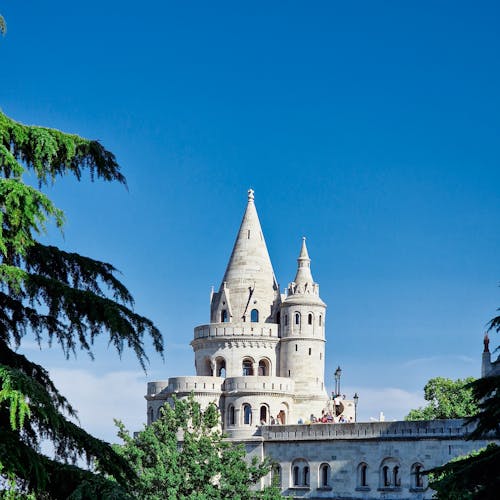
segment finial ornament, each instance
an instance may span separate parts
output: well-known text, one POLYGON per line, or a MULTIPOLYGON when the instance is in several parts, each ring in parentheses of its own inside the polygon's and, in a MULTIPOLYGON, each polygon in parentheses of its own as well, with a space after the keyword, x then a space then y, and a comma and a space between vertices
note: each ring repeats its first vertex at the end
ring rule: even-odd
POLYGON ((254 191, 253 189, 249 189, 248 192, 248 201, 253 201, 254 199, 254 191))
POLYGON ((482 352, 489 353, 489 337, 487 332, 486 331, 483 342, 484 344, 484 351, 482 352))

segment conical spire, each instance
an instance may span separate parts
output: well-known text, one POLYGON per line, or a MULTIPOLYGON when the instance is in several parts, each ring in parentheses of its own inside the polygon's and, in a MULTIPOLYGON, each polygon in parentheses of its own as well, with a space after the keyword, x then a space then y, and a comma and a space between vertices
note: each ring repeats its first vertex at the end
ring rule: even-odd
POLYGON ((299 256, 297 260, 298 264, 297 272, 294 281, 289 284, 287 291, 287 302, 293 299, 294 301, 302 297, 300 300, 312 301, 316 303, 320 303, 324 305, 319 296, 319 286, 313 279, 310 266, 311 260, 309 256, 306 244, 306 238, 302 237, 302 244, 299 256))
POLYGON ((310 266, 311 259, 309 257, 306 244, 306 239, 304 236, 302 239, 302 245, 299 257, 297 258, 298 266, 297 273, 294 282, 298 284, 304 285, 308 283, 312 285, 314 281, 312 277, 310 266))
POLYGON ((276 302, 279 298, 279 291, 257 213, 254 201, 254 191, 249 188, 247 205, 239 231, 218 293, 214 295, 212 302, 212 321, 217 320, 217 311, 221 309, 220 298, 224 289, 229 298, 232 316, 230 321, 250 321, 250 312, 256 308, 260 322, 269 320, 275 309, 276 302))

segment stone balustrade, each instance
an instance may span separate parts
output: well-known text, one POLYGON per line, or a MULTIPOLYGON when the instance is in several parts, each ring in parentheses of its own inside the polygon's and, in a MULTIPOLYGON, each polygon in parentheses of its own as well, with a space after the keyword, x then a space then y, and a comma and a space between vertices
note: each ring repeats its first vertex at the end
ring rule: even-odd
POLYGON ((283 377, 248 376, 247 376, 242 376, 238 377, 227 377, 224 383, 223 388, 226 393, 235 392, 237 391, 243 393, 246 391, 265 392, 273 393, 274 392, 279 392, 287 394, 293 394, 295 389, 294 382, 292 379, 283 377))
POLYGON ((229 323, 215 323, 207 325, 202 325, 195 328, 194 333, 194 339, 230 337, 241 337, 274 338, 278 341, 278 331, 279 325, 270 323, 249 323, 248 326, 233 326, 229 323))

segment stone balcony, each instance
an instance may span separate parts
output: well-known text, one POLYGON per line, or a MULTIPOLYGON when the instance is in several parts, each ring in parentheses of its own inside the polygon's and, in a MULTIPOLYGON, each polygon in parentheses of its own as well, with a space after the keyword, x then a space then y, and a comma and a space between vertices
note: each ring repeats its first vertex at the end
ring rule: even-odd
POLYGON ((278 340, 279 325, 271 323, 253 323, 233 325, 230 323, 213 323, 206 325, 202 325, 195 328, 194 333, 194 340, 199 339, 221 338, 228 337, 273 338, 278 340))

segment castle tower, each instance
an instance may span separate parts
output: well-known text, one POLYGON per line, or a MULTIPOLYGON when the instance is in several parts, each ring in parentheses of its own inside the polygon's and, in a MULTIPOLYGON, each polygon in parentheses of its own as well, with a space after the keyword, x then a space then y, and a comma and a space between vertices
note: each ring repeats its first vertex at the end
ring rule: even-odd
POLYGON ((311 412, 320 415, 328 398, 324 383, 325 329, 325 321, 326 305, 319 296, 319 285, 314 282, 311 272, 308 252, 305 239, 303 238, 295 280, 288 286, 286 299, 282 302, 281 313, 280 372, 281 376, 293 378, 295 385, 295 415, 307 417, 311 412))
POLYGON ((254 192, 250 189, 248 193, 247 205, 223 279, 218 292, 211 294, 210 324, 195 328, 195 337, 191 344, 195 353, 196 374, 202 376, 221 376, 230 378, 251 375, 278 376, 277 345, 279 341, 277 320, 281 299, 280 293, 262 231, 254 200, 254 192))

